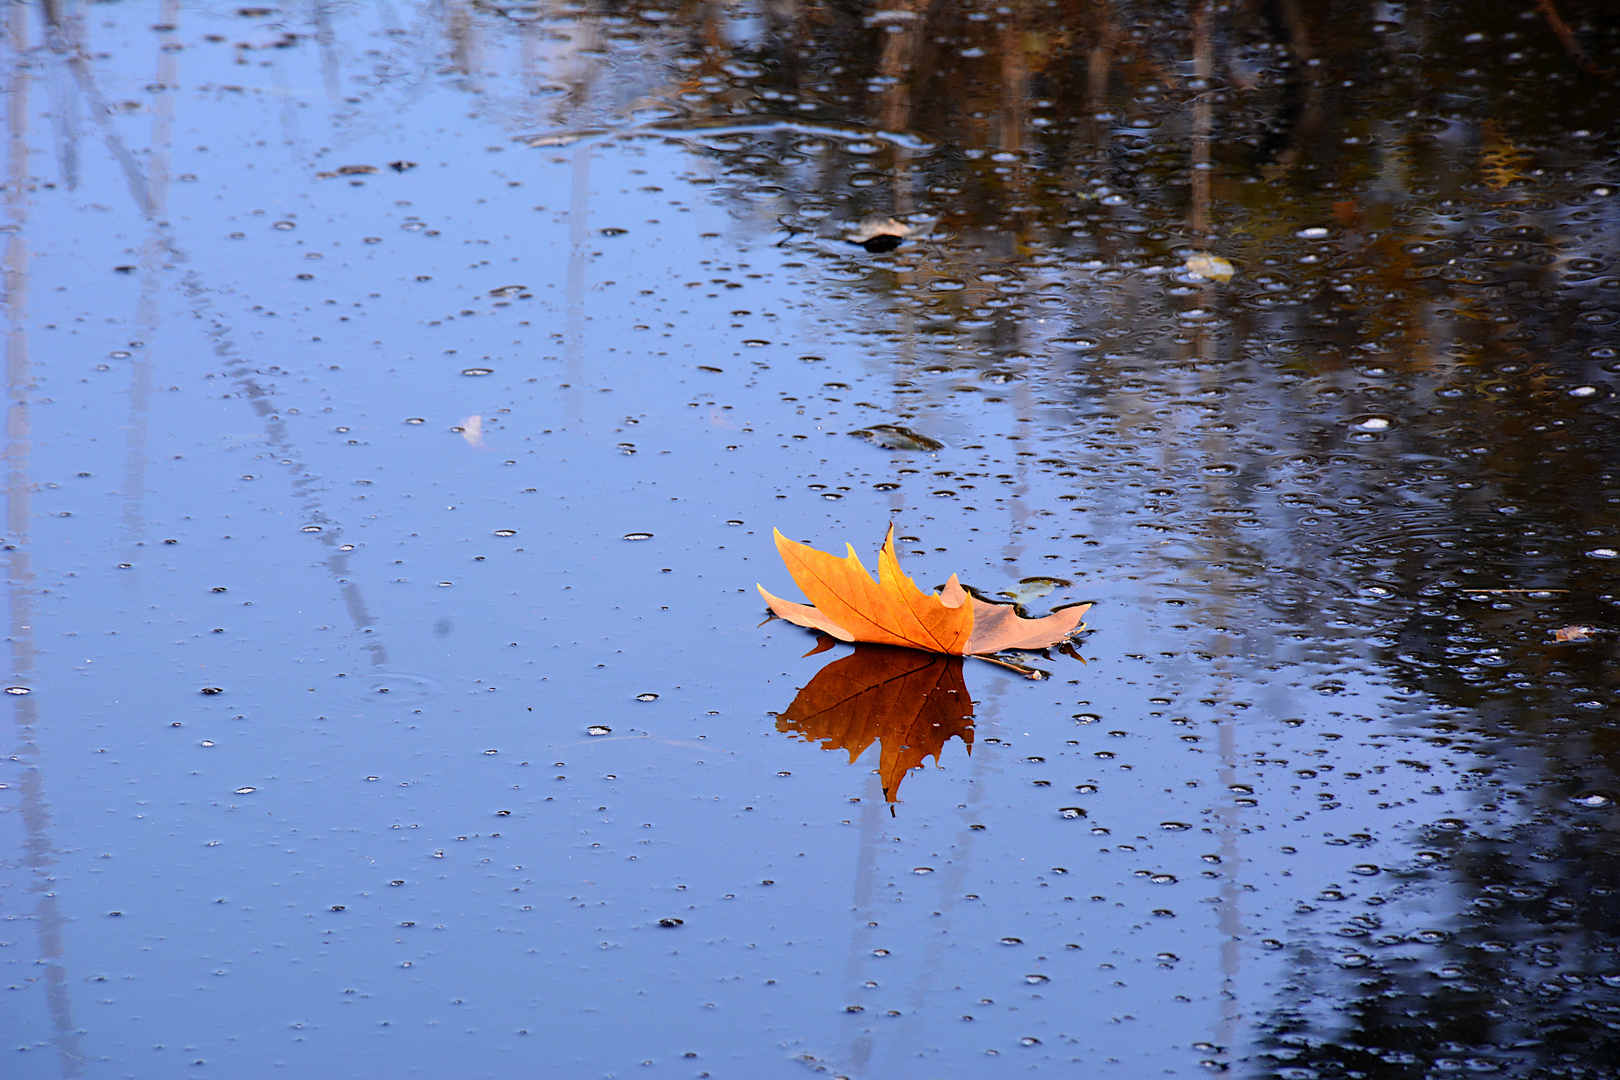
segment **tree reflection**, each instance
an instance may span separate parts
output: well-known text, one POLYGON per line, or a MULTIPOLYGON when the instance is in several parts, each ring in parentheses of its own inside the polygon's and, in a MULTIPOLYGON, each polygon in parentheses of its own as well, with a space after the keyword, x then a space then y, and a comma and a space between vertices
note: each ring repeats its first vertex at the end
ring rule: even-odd
POLYGON ((927 756, 939 760, 949 740, 959 737, 971 755, 973 736, 973 703, 963 679, 961 658, 891 647, 859 644, 853 653, 825 665, 778 717, 777 729, 820 743, 824 750, 847 750, 852 764, 876 741, 879 745, 878 773, 887 802, 896 803, 901 782, 909 772, 922 767, 927 756))
MULTIPOLYGON (((1620 431, 1612 385, 1620 364, 1620 192, 1613 174, 1620 124, 1612 58, 1620 53, 1620 10, 1606 0, 1310 5, 1291 0, 1069 0, 687 3, 651 7, 611 2, 575 5, 571 44, 554 44, 567 93, 484 89, 516 134, 586 129, 677 136, 707 162, 706 189, 749 237, 779 240, 839 319, 873 342, 892 397, 860 427, 928 430, 947 417, 1018 432, 1028 450, 965 465, 1035 489, 1025 506, 1067 541, 1110 535, 1096 520, 1131 521, 1140 534, 1115 537, 1114 561, 1193 595, 1189 626, 1267 626, 1278 667, 1305 655, 1398 687, 1430 744, 1454 751, 1470 817, 1418 827, 1427 856, 1385 869, 1375 901, 1301 935, 1294 979, 1261 1024, 1276 1054, 1262 1066, 1302 1077, 1412 1077, 1491 1068, 1520 1075, 1609 1076, 1620 1053, 1620 917, 1615 894, 1620 758, 1614 628, 1620 597, 1620 431), (864 251, 847 242, 862 221, 891 219, 908 229, 899 243, 864 251), (1206 254, 1236 267, 1229 283, 1195 271, 1206 254), (1590 640, 1559 642, 1552 632, 1571 623, 1599 627, 1590 640)), ((971 744, 971 709, 956 660, 865 648, 826 667, 779 719, 779 728, 858 756, 877 740, 885 794, 954 734, 971 744)), ((540 8, 501 9, 527 48, 543 38, 540 8)), ((895 506, 917 502, 896 472, 895 506)))

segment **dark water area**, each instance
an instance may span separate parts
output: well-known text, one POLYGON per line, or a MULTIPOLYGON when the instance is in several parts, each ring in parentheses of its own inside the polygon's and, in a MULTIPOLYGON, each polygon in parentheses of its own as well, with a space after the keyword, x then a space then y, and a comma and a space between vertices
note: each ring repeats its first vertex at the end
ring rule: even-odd
POLYGON ((8 1, 4 11, 8 740, 0 765, 0 1074, 8 1077, 795 1077, 1207 1076, 1316 1080, 1620 1076, 1620 93, 1620 14, 1602 0, 1381 3, 574 3, 8 1), (1044 611, 1093 601, 1077 651, 1013 654, 1045 679, 979 660, 838 644, 768 616, 754 585, 797 599, 771 531, 869 560, 892 519, 908 573, 1044 611))

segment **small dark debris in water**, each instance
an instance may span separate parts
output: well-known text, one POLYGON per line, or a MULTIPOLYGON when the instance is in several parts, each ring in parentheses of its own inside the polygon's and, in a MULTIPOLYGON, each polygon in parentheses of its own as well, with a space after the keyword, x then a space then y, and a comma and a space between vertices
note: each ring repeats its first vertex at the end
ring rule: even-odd
POLYGON ((870 253, 878 254, 896 250, 912 233, 912 228, 893 218, 873 216, 864 219, 847 233, 846 239, 849 243, 860 246, 870 253))
POLYGON ((398 173, 402 173, 417 167, 417 163, 411 161, 399 160, 389 163, 389 167, 398 173))
POLYGON ((224 692, 223 688, 212 686, 201 688, 200 693, 207 695, 216 695, 224 692))
POLYGON ((132 274, 136 272, 137 268, 136 266, 128 265, 123 266, 116 266, 113 268, 115 272, 123 274, 132 274))
POLYGON ((684 920, 673 917, 659 918, 659 926, 667 928, 677 927, 683 925, 684 920))
POLYGON ((279 13, 279 9, 267 7, 244 7, 238 9, 236 13, 238 17, 249 18, 266 18, 275 15, 279 13))
POLYGON ((334 171, 338 175, 357 175, 374 174, 379 172, 378 168, 374 166, 365 164, 349 165, 340 166, 334 171))
POLYGON ((330 910, 333 912, 341 912, 346 909, 346 905, 338 904, 336 905, 331 905, 330 910))
POLYGON ((718 367, 705 365, 697 365, 695 369, 702 371, 713 373, 723 373, 723 369, 718 367))
POLYGON ((897 425, 880 424, 850 432, 852 436, 864 439, 886 449, 899 450, 916 450, 935 452, 944 448, 944 443, 905 427, 897 425))

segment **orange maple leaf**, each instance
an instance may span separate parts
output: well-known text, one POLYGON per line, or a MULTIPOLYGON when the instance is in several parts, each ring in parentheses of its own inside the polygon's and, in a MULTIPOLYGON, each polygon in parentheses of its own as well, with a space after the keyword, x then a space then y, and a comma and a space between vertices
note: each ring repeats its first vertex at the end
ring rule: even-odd
POLYGON ((843 641, 891 645, 953 655, 986 655, 1009 649, 1041 649, 1060 643, 1079 629, 1090 603, 1064 608, 1040 619, 1027 619, 1017 613, 1015 605, 990 603, 968 593, 953 574, 940 593, 924 593, 901 571, 894 547, 894 527, 891 523, 879 554, 879 577, 874 581, 852 548, 843 559, 796 542, 775 531, 775 543, 792 577, 810 600, 811 606, 784 600, 757 586, 773 613, 788 621, 821 631, 843 641))

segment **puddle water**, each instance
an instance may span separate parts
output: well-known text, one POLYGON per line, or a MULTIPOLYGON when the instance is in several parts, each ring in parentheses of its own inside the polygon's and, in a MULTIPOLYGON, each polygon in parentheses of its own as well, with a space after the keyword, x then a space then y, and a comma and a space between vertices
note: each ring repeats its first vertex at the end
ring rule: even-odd
POLYGON ((6 304, 10 747, 0 768, 0 960, 7 975, 8 1076, 597 1075, 924 1077, 1226 1075, 1276 1078, 1611 1077, 1620 1052, 1619 638, 1620 488, 1616 17, 1606 4, 1433 5, 959 4, 98 4, 7 5, 6 304), (900 650, 836 645, 766 615, 754 585, 796 599, 771 532, 869 558, 892 520, 907 573, 1046 611, 1093 601, 1079 655, 1014 653, 1049 676, 900 650))

